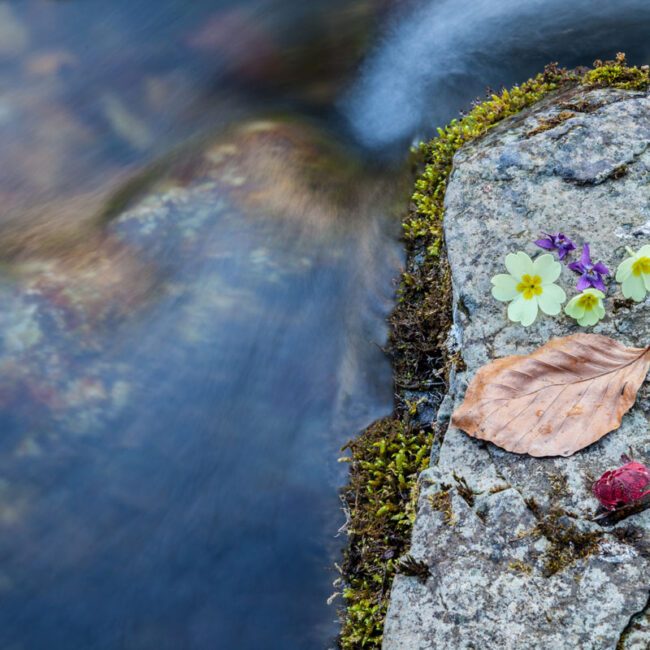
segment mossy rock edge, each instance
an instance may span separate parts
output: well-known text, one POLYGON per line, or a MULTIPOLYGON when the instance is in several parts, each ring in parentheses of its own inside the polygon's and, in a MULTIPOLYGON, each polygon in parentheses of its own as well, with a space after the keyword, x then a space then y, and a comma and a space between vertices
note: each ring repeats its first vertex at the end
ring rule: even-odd
MULTIPOLYGON (((462 361, 448 348, 447 339, 452 322, 451 305, 451 283, 442 230, 445 192, 455 153, 465 144, 483 136, 494 126, 553 93, 576 86, 646 90, 650 87, 650 72, 647 66, 641 68, 628 66, 622 53, 614 61, 596 62, 593 68, 569 71, 552 64, 537 76, 521 85, 494 95, 474 106, 469 113, 438 130, 438 136, 418 149, 425 170, 416 181, 410 209, 403 222, 407 262, 402 278, 397 305, 390 319, 391 332, 388 349, 394 369, 396 395, 394 415, 372 425, 344 448, 349 451, 350 481, 341 493, 348 517, 348 540, 341 569, 345 607, 341 612, 342 628, 338 643, 343 650, 380 648, 392 582, 398 572, 414 575, 419 567, 408 554, 418 492, 418 476, 428 465, 432 451, 438 447, 442 433, 427 407, 437 406, 445 391, 445 382, 462 361)), ((441 499, 447 523, 453 526, 453 514, 441 499)))

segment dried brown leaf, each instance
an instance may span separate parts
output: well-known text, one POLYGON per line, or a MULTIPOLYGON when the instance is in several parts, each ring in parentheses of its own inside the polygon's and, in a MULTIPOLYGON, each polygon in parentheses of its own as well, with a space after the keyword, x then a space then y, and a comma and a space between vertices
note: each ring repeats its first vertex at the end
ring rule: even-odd
POLYGON ((623 416, 633 405, 650 366, 650 348, 628 348, 608 337, 591 334, 578 334, 552 340, 529 355, 511 356, 497 360, 479 369, 468 389, 463 404, 453 413, 452 424, 474 437, 489 441, 509 451, 537 456, 569 456, 619 427, 623 416))

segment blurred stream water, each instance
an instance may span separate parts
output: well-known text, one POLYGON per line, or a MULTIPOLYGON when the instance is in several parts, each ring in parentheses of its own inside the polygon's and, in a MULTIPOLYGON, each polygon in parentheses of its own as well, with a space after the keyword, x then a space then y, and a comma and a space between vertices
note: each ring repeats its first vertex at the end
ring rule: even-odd
POLYGON ((409 143, 464 107, 487 86, 522 80, 552 58, 570 66, 625 49, 638 61, 646 55, 650 8, 629 0, 590 13, 582 0, 570 11, 553 0, 520 3, 461 0, 474 17, 459 22, 446 0, 313 0, 196 0, 112 0, 0 0, 0 490, 0 648, 8 650, 291 650, 329 647, 337 631, 335 606, 327 606, 342 540, 336 533, 344 521, 336 494, 346 475, 336 461, 341 447, 354 433, 392 409, 390 365, 381 351, 402 257, 398 223, 408 204, 410 173, 404 159, 409 143))

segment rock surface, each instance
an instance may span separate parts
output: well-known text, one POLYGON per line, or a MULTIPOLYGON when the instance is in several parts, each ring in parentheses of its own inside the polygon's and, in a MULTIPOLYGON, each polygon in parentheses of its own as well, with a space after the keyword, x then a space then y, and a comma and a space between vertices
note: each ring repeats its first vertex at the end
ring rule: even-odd
MULTIPOLYGON (((650 647, 649 595, 650 591, 650 509, 608 526, 591 521, 599 505, 589 490, 594 477, 619 464, 622 452, 650 464, 650 390, 646 381, 634 408, 625 416, 621 428, 571 458, 534 458, 512 454, 468 436, 447 424, 451 409, 460 402, 468 382, 479 367, 493 359, 515 353, 528 353, 551 338, 585 330, 564 315, 540 318, 528 329, 507 321, 504 305, 490 296, 490 277, 503 271, 505 254, 521 249, 534 256, 541 251, 532 244, 541 231, 566 233, 579 244, 590 241, 592 257, 615 269, 629 246, 636 249, 650 240, 650 96, 637 92, 578 88, 550 98, 502 124, 457 153, 446 196, 445 233, 453 279, 455 323, 450 344, 460 346, 466 370, 457 374, 437 418, 445 439, 421 478, 418 516, 414 528, 411 554, 431 569, 427 580, 401 575, 395 579, 384 635, 384 650, 465 649, 644 649, 650 647)), ((650 299, 632 306, 623 300, 619 285, 611 281, 606 301, 607 317, 589 331, 609 335, 627 345, 644 346, 650 342, 650 299)), ((559 282, 572 298, 577 277, 564 266, 559 282)))

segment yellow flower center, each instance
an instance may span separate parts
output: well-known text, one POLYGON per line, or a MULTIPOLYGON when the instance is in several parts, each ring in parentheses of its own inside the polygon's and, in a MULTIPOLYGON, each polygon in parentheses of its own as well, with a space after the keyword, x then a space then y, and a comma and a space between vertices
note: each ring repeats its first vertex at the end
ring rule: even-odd
POLYGON ((520 293, 522 293, 524 298, 528 301, 537 295, 541 295, 543 291, 541 286, 542 280, 540 276, 535 275, 533 276, 526 274, 521 277, 521 280, 515 289, 520 293))
POLYGON ((578 299, 577 304, 581 307, 588 311, 592 310, 598 303, 598 298, 591 294, 585 294, 578 299))
POLYGON ((632 268, 632 272, 634 276, 639 276, 642 274, 650 274, 650 257, 642 257, 633 263, 632 268))

